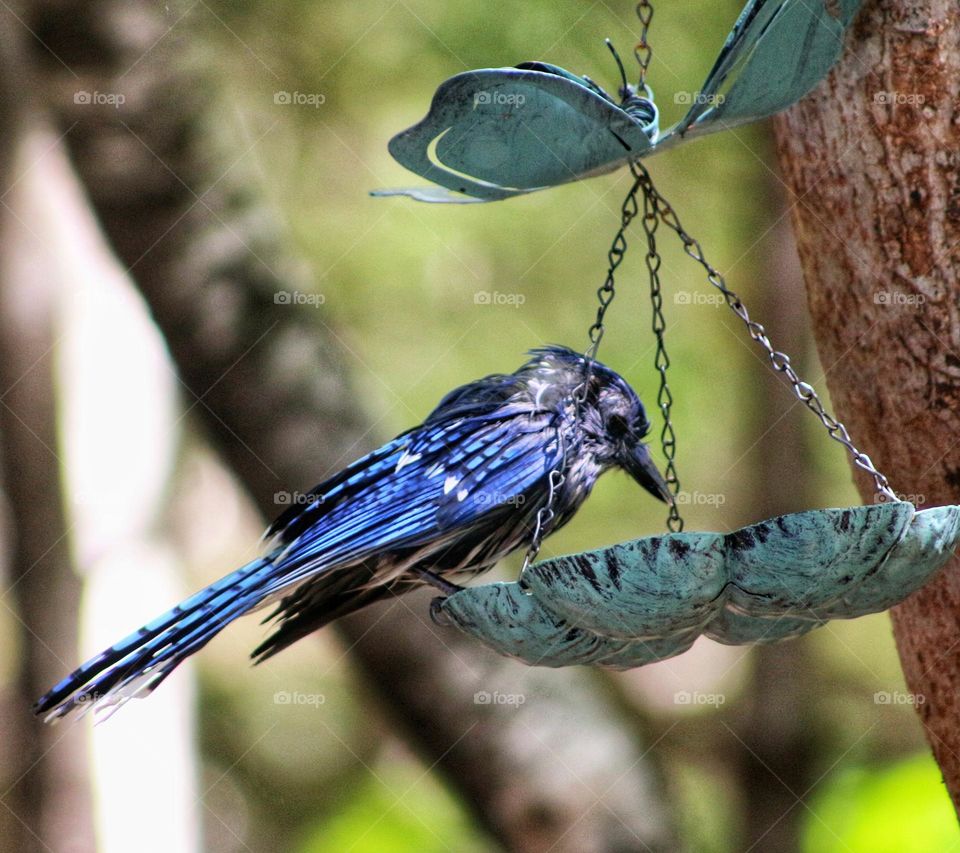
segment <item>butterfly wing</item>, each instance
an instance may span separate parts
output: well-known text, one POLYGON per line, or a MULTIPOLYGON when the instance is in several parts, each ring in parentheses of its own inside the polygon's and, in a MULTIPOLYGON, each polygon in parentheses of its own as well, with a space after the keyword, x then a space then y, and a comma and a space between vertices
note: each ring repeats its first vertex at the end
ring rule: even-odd
POLYGON ((678 124, 665 133, 658 147, 665 147, 683 137, 722 130, 773 115, 798 101, 818 84, 834 65, 842 53, 845 33, 861 4, 861 0, 753 0, 744 8, 690 110, 678 124))
POLYGON ((375 191, 373 195, 406 195, 426 201, 489 201, 514 196, 615 169, 632 157, 649 150, 656 130, 629 116, 596 86, 558 68, 541 63, 528 63, 525 67, 469 71, 445 81, 436 92, 428 115, 418 124, 391 139, 388 150, 403 166, 454 193, 404 189, 375 191))
POLYGON ((845 33, 861 4, 861 0, 751 0, 742 11, 704 84, 683 120, 658 137, 655 117, 648 123, 628 114, 592 81, 546 63, 525 63, 515 68, 487 69, 459 74, 439 86, 425 120, 392 138, 388 149, 403 166, 440 186, 373 191, 373 196, 404 195, 423 201, 464 203, 502 199, 614 170, 632 158, 669 147, 687 137, 717 131, 767 117, 795 103, 817 85, 841 56, 845 33))

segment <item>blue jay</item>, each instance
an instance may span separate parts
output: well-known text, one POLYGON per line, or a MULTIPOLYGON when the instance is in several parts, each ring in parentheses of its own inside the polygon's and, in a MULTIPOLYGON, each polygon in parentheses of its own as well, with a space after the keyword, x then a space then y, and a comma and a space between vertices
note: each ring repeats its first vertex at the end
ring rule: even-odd
POLYGON ((258 663, 308 634, 355 610, 429 582, 447 593, 460 588, 446 578, 471 576, 487 570, 508 554, 531 545, 540 509, 551 507, 541 518, 545 537, 572 518, 604 471, 617 466, 658 499, 672 501, 670 491, 642 440, 651 428, 640 399, 623 378, 602 364, 561 346, 531 350, 531 358, 512 375, 491 375, 451 391, 425 420, 311 490, 311 503, 290 506, 267 530, 265 555, 217 581, 82 665, 36 702, 35 711, 54 719, 95 706, 113 705, 152 691, 178 664, 205 645, 234 619, 273 603, 276 630, 251 654, 258 663), (549 498, 553 471, 555 495, 549 498))

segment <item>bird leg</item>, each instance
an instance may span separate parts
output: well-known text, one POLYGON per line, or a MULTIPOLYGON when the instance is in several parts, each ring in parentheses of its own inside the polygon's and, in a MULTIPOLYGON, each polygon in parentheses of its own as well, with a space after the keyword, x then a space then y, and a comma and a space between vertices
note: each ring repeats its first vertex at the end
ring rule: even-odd
POLYGON ((463 590, 463 587, 448 581, 426 568, 415 567, 411 570, 416 573, 425 582, 435 587, 448 596, 463 590))
POLYGON ((419 567, 415 567, 411 570, 418 575, 422 580, 443 592, 445 596, 433 598, 430 605, 430 617, 435 624, 446 627, 452 625, 449 617, 443 612, 442 607, 446 597, 454 594, 465 588, 446 580, 430 570, 419 567))

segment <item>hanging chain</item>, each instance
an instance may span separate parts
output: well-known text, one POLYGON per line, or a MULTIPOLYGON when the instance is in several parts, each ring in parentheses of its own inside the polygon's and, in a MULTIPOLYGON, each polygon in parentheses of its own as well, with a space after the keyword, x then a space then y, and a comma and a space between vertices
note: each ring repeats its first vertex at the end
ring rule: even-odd
MULTIPOLYGON (((666 460, 665 479, 675 498, 679 495, 680 485, 675 465, 676 437, 671 418, 673 398, 666 376, 670 361, 665 344, 666 322, 662 311, 663 301, 659 273, 662 262, 657 246, 656 235, 659 220, 655 196, 652 192, 652 183, 646 169, 638 168, 639 161, 631 161, 630 168, 635 180, 634 189, 641 188, 645 197, 642 224, 647 240, 647 253, 645 259, 648 272, 652 310, 652 326, 657 344, 654 363, 660 377, 657 400, 663 419, 663 425, 660 437, 662 449, 666 460)), ((648 37, 654 11, 651 0, 640 0, 636 6, 636 13, 641 25, 641 37, 634 49, 634 55, 640 69, 637 92, 644 92, 652 98, 652 93, 645 79, 654 53, 648 37)), ((684 524, 676 499, 671 502, 666 523, 671 532, 683 531, 684 524)))
MULTIPOLYGON (((634 170, 634 181, 622 204, 620 225, 608 251, 608 269, 604 282, 597 290, 598 307, 595 320, 588 330, 589 345, 584 357, 585 363, 584 379, 574 397, 574 416, 578 420, 587 397, 595 359, 605 332, 605 315, 616 294, 615 276, 628 247, 625 233, 640 211, 637 195, 645 181, 649 182, 649 176, 634 170)), ((650 195, 644 190, 644 226, 648 239, 647 263, 651 278, 651 298, 654 304, 654 329, 658 341, 656 365, 661 377, 658 403, 666 419, 661 439, 667 460, 667 481, 677 493, 679 486, 674 465, 675 436, 669 416, 672 397, 665 379, 669 361, 663 342, 662 298, 657 273, 660 263, 654 236, 656 215, 649 219, 650 195), (647 229, 652 221, 652 230, 647 229)), ((555 517, 556 498, 565 481, 562 467, 552 469, 549 476, 547 501, 537 510, 531 542, 525 554, 520 573, 519 582, 522 588, 524 574, 531 563, 535 561, 540 551, 545 530, 555 517)), ((648 0, 640 0, 635 9, 642 26, 640 39, 633 51, 640 70, 638 91, 646 90, 646 74, 653 54, 647 37, 654 9, 648 0)), ((670 530, 682 530, 683 522, 673 501, 667 523, 670 530)), ((560 455, 562 461, 566 451, 561 442, 560 455)))
POLYGON ((595 321, 587 331, 590 344, 586 354, 588 373, 583 386, 583 396, 585 397, 590 368, 599 348, 600 343, 605 333, 605 315, 615 296, 615 275, 627 250, 626 231, 639 212, 637 196, 642 184, 642 177, 637 175, 621 207, 621 222, 607 254, 608 268, 604 282, 596 292, 599 304, 595 321))
MULTIPOLYGON (((579 417, 587 396, 595 358, 606 330, 605 321, 606 314, 616 294, 615 276, 627 250, 626 230, 641 212, 637 196, 642 188, 644 195, 642 223, 647 239, 646 263, 649 275, 651 300, 653 311, 653 329, 657 342, 655 366, 661 378, 657 400, 664 420, 661 436, 661 444, 666 461, 666 482, 675 496, 679 493, 680 485, 675 466, 676 438, 670 415, 673 398, 667 379, 670 362, 664 339, 666 325, 662 310, 662 295, 659 271, 662 262, 657 248, 656 231, 658 224, 657 199, 648 173, 631 165, 634 181, 621 206, 621 221, 607 254, 608 268, 604 282, 597 290, 598 307, 595 321, 588 330, 589 346, 585 354, 585 378, 575 397, 575 417, 579 417)), ((544 532, 555 516, 555 499, 564 482, 563 470, 553 469, 549 477, 547 502, 537 511, 532 539, 524 558, 520 574, 521 582, 526 568, 538 557, 544 532)), ((677 503, 672 501, 668 512, 667 527, 673 532, 682 532, 684 524, 677 503)), ((561 458, 566 450, 561 447, 561 458)))
POLYGON ((636 12, 641 24, 641 37, 634 49, 634 55, 640 68, 640 74, 638 86, 638 91, 647 91, 646 76, 652 57, 652 48, 648 40, 648 35, 654 11, 652 4, 647 0, 640 0, 636 7, 636 12))
POLYGON ((652 327, 656 340, 655 366, 660 376, 660 382, 657 400, 663 419, 663 425, 660 437, 662 449, 666 460, 665 478, 674 498, 670 504, 666 527, 672 532, 680 532, 685 528, 676 499, 679 493, 680 485, 675 466, 676 438, 670 414, 673 398, 667 379, 667 372, 671 362, 665 346, 666 322, 662 311, 663 299, 659 274, 662 260, 657 247, 656 233, 659 222, 657 199, 649 174, 631 161, 631 171, 643 190, 644 206, 642 224, 647 240, 647 253, 645 259, 649 277, 652 312, 652 327))
POLYGON ((875 467, 868 455, 860 451, 854 444, 845 426, 828 412, 813 387, 801 379, 792 366, 790 357, 774 348, 763 326, 752 319, 739 296, 727 286, 723 275, 707 261, 699 242, 686 232, 673 208, 655 188, 645 167, 637 161, 634 168, 645 176, 644 191, 649 194, 653 201, 661 221, 678 235, 686 254, 702 266, 707 273, 707 279, 723 296, 726 303, 743 322, 750 337, 765 350, 774 371, 782 373, 786 376, 799 400, 818 417, 830 436, 845 447, 851 455, 854 464, 872 477, 878 495, 891 501, 899 500, 889 485, 887 478, 875 467))
MULTIPOLYGON (((589 345, 584 357, 585 367, 583 383, 574 392, 574 415, 578 420, 587 397, 596 355, 605 332, 605 319, 606 313, 615 296, 615 274, 627 250, 626 231, 639 212, 637 197, 641 184, 641 178, 637 177, 627 194, 621 207, 621 222, 607 254, 608 268, 604 282, 597 290, 598 307, 595 321, 588 330, 589 345)), ((557 496, 565 481, 562 462, 560 469, 554 468, 549 475, 547 502, 537 510, 531 541, 524 558, 520 574, 521 586, 524 573, 528 567, 538 556, 547 526, 555 517, 555 504, 557 496)), ((566 451, 561 442, 561 460, 565 457, 566 451)))
MULTIPOLYGON (((812 386, 801 379, 792 366, 789 356, 774 349, 762 325, 752 320, 740 297, 727 287, 724 277, 706 259, 699 243, 684 230, 673 208, 657 190, 645 166, 638 159, 629 162, 634 181, 621 207, 621 222, 608 252, 608 270, 603 284, 597 291, 598 307, 595 321, 588 330, 589 346, 585 354, 585 377, 574 398, 574 416, 579 420, 587 396, 595 358, 604 335, 606 313, 615 296, 615 275, 627 250, 626 231, 641 210, 636 196, 642 189, 644 198, 641 221, 647 241, 646 265, 648 270, 652 311, 652 327, 656 340, 655 366, 660 376, 657 401, 663 417, 660 439, 666 462, 666 481, 675 498, 679 493, 680 485, 675 466, 676 436, 670 415, 673 399, 666 374, 671 364, 665 345, 666 324, 662 309, 663 299, 659 274, 662 263, 657 244, 656 233, 660 222, 675 232, 682 242, 685 253, 704 268, 709 282, 721 292, 727 304, 744 323, 750 337, 766 351, 773 369, 787 377, 798 399, 818 417, 832 438, 846 447, 856 465, 873 477, 877 494, 891 501, 898 500, 884 475, 876 469, 869 457, 855 447, 845 426, 830 415, 812 386)), ((558 432, 561 467, 552 469, 549 476, 547 501, 537 512, 532 539, 524 558, 519 579, 520 587, 524 588, 524 573, 538 555, 547 526, 554 520, 557 495, 564 484, 563 463, 566 453, 562 438, 558 432)), ((648 37, 654 11, 651 0, 640 0, 635 7, 641 26, 641 36, 633 51, 640 70, 637 91, 651 95, 646 79, 653 52, 648 37)), ((673 532, 682 532, 684 524, 675 499, 670 506, 666 527, 673 532)))
MULTIPOLYGON (((548 482, 548 494, 546 503, 537 512, 532 540, 526 553, 520 572, 519 581, 523 586, 523 577, 530 564, 534 562, 539 554, 545 529, 553 520, 555 516, 555 511, 554 507, 557 495, 564 482, 564 477, 562 470, 555 468, 550 471, 548 482)), ((561 442, 561 459, 565 452, 561 442)))

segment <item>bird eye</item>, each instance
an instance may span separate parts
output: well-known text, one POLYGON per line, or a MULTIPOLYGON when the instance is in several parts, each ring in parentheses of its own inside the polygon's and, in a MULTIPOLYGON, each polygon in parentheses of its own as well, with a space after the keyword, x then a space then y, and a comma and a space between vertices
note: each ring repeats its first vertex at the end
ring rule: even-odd
POLYGON ((607 428, 608 432, 612 438, 619 439, 626 435, 629 430, 628 424, 625 418, 617 413, 609 417, 607 423, 607 428))

